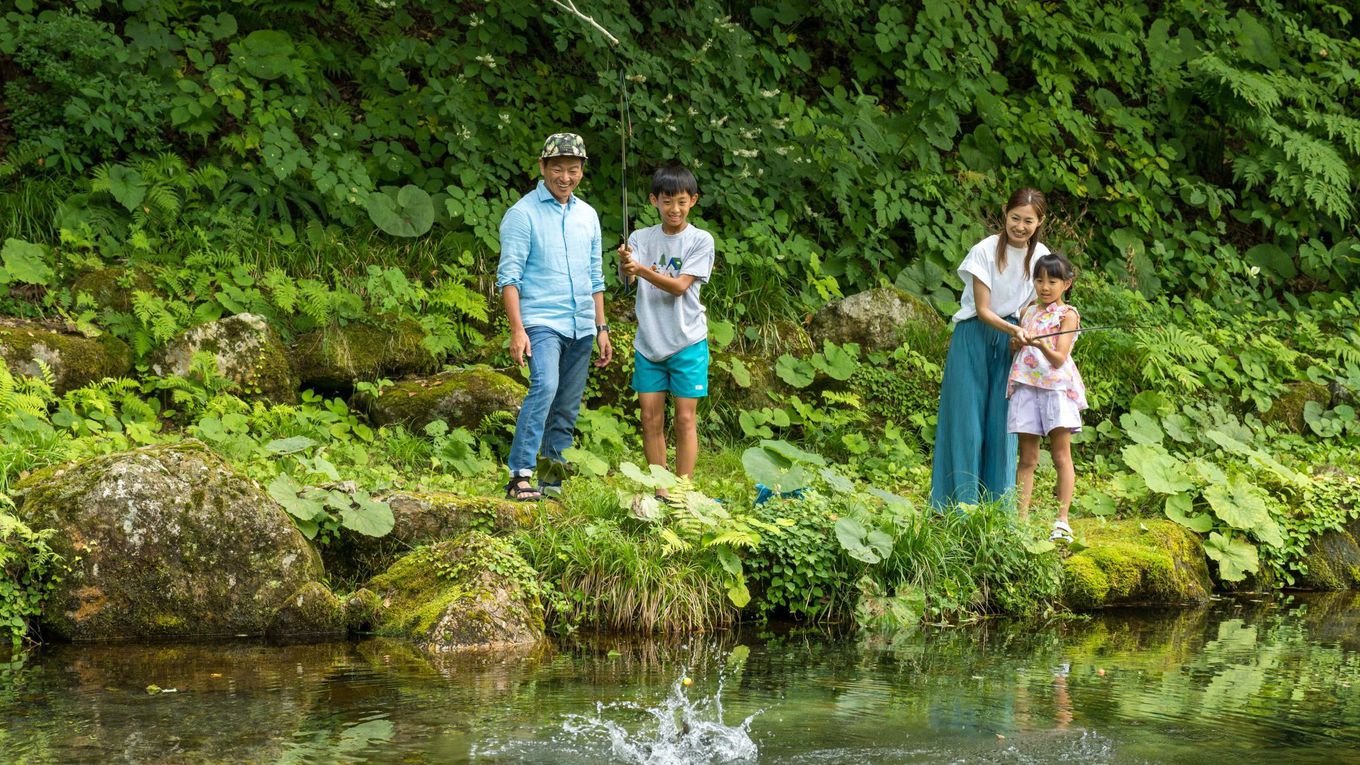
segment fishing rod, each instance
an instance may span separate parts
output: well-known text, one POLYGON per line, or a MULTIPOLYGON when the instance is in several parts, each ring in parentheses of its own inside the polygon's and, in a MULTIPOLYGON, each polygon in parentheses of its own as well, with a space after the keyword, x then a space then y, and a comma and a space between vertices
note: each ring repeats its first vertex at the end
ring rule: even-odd
MULTIPOLYGON (((1158 329, 1162 328, 1166 325, 1113 324, 1090 327, 1079 327, 1075 329, 1057 331, 1031 336, 1031 339, 1039 339, 1069 334, 1074 334, 1086 332, 1110 330, 1125 330, 1158 329)), ((1268 318, 1261 320, 1263 324, 1276 323, 1290 320, 1286 318, 1268 318)))
MULTIPOLYGON (((627 246, 630 234, 630 220, 628 202, 627 177, 628 173, 627 156, 627 143, 632 131, 627 83, 627 79, 624 68, 620 65, 620 140, 621 154, 620 175, 621 197, 621 224, 623 245, 627 246)), ((636 281, 628 277, 624 271, 622 258, 617 258, 616 263, 617 275, 625 293, 629 292, 636 281)))
MULTIPOLYGON (((621 51, 622 45, 619 39, 597 21, 577 8, 574 0, 550 0, 553 4, 584 21, 602 34, 613 46, 613 50, 620 55, 620 156, 621 218, 622 242, 626 246, 630 233, 630 218, 628 208, 627 173, 627 143, 632 133, 626 72, 623 65, 621 51)), ((617 275, 625 291, 628 292, 633 282, 624 272, 621 258, 617 262, 617 275)))

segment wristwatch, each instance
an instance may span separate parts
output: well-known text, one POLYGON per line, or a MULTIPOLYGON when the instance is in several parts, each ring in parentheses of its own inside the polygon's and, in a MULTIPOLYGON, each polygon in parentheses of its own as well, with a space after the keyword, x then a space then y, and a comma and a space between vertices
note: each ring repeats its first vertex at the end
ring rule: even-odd
POLYGON ((594 325, 597 333, 602 332, 608 332, 610 328, 608 323, 594 325))

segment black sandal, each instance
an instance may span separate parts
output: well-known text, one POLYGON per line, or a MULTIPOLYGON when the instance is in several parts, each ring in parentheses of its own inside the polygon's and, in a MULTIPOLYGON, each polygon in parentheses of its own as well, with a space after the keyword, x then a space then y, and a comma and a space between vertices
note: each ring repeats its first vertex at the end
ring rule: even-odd
POLYGON ((542 497, 541 492, 535 488, 530 476, 516 476, 511 479, 506 488, 506 499, 519 502, 539 501, 542 497))

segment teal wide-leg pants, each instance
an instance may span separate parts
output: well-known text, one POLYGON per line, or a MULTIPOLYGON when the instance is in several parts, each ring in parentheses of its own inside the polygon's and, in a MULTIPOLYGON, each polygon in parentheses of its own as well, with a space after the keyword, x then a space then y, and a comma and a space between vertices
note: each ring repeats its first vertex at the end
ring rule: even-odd
POLYGON ((933 455, 931 503, 935 509, 945 509, 960 503, 976 504, 980 501, 995 501, 1007 495, 1014 487, 1016 469, 1017 437, 1007 432, 1007 381, 1012 359, 1009 349, 1009 335, 987 325, 976 317, 955 324, 944 369, 933 455))

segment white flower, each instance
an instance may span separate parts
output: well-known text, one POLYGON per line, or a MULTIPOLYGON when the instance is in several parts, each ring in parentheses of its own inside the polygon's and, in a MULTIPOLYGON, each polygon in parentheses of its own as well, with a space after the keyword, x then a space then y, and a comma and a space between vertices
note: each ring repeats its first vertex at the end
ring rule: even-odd
POLYGON ((777 129, 784 129, 788 122, 790 118, 781 118, 772 121, 771 126, 777 129))
POLYGON ((485 55, 476 56, 474 60, 475 60, 491 69, 497 68, 497 63, 494 57, 489 54, 483 54, 485 55))
POLYGON ((763 97, 768 98, 773 98, 779 95, 781 90, 777 89, 773 89, 771 90, 762 90, 761 93, 763 97))
POLYGON ((742 158, 755 158, 759 156, 759 151, 754 149, 737 149, 732 151, 732 155, 742 158))
POLYGON ((1261 271, 1260 267, 1256 266, 1252 266, 1249 270, 1250 275, 1254 277, 1258 275, 1261 271))
POLYGON ((469 16, 468 24, 470 28, 477 28, 484 24, 484 20, 478 15, 474 13, 469 16))

